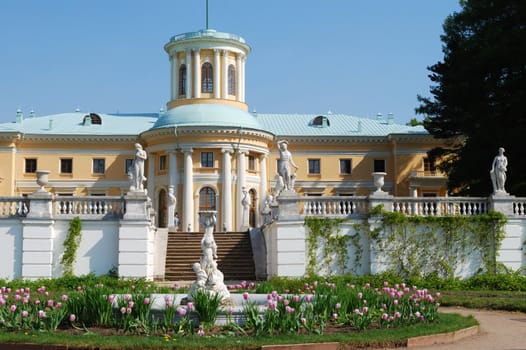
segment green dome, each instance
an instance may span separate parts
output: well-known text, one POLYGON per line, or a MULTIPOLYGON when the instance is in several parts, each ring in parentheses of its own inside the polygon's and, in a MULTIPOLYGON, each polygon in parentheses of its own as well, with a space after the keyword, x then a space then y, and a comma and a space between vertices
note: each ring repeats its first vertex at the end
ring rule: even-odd
POLYGON ((260 130, 265 130, 256 118, 251 114, 238 108, 220 104, 191 104, 176 107, 160 115, 160 116, 152 128, 155 129, 173 126, 205 126, 228 127, 237 127, 260 130))

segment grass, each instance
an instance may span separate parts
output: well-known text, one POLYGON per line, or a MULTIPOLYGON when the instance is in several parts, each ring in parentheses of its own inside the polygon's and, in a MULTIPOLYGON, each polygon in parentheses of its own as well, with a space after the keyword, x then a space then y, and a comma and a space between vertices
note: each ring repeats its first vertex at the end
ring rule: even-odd
POLYGON ((526 312, 526 292, 493 291, 444 291, 440 299, 441 305, 446 306, 460 306, 468 308, 514 311, 526 312))
POLYGON ((332 334, 327 334, 322 336, 310 335, 293 335, 266 337, 242 337, 225 335, 205 337, 192 336, 173 339, 168 337, 122 336, 106 336, 89 333, 82 336, 59 333, 49 333, 45 332, 31 333, 0 332, 0 343, 23 343, 46 344, 66 344, 79 347, 95 347, 99 349, 167 349, 171 348, 184 349, 258 349, 261 345, 306 343, 337 342, 359 346, 376 346, 380 347, 406 344, 408 338, 432 334, 450 332, 476 325, 477 321, 472 317, 466 317, 455 314, 440 314, 440 318, 437 322, 430 324, 423 323, 403 328, 387 329, 375 329, 363 332, 356 332, 332 334))

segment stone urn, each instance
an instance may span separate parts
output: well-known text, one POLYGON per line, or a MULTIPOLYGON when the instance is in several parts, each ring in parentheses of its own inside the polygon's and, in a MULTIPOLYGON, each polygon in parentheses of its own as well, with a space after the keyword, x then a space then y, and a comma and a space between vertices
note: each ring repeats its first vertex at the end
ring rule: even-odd
POLYGON ((49 175, 50 171, 46 170, 40 170, 36 172, 37 176, 36 182, 40 187, 41 188, 37 191, 40 192, 45 192, 47 191, 43 188, 48 184, 49 180, 49 175))
POLYGON ((375 194, 376 193, 384 193, 384 191, 382 189, 382 188, 384 184, 384 178, 386 174, 385 172, 374 172, 372 173, 373 177, 374 185, 376 188, 375 194))

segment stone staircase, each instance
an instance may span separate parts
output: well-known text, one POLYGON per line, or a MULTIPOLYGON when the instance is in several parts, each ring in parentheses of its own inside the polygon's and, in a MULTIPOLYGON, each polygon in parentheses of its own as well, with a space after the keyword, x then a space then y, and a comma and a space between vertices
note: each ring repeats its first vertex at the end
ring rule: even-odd
MULTIPOLYGON (((217 245, 218 265, 219 270, 223 272, 225 281, 255 280, 255 268, 249 232, 229 232, 227 233, 217 232, 213 234, 217 245)), ((174 281, 193 281, 195 278, 195 274, 192 269, 192 264, 199 261, 202 254, 200 243, 204 233, 197 232, 193 233, 185 232, 169 232, 168 237, 167 250, 165 268, 165 280, 174 281)))

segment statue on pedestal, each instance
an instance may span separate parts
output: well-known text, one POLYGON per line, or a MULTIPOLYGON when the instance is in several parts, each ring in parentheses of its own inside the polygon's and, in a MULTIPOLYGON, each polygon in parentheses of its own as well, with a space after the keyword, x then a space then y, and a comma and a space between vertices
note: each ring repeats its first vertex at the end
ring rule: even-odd
POLYGON ((170 185, 168 189, 167 197, 168 201, 168 227, 173 227, 178 225, 175 223, 175 219, 176 211, 175 213, 176 203, 177 201, 175 195, 174 186, 170 185))
POLYGON ((147 154, 146 152, 139 143, 136 143, 135 146, 136 151, 134 160, 128 174, 130 181, 130 191, 140 191, 144 192, 144 182, 146 181, 146 177, 144 175, 144 164, 147 158, 147 154))
POLYGON ((288 141, 282 140, 277 142, 280 155, 278 163, 278 173, 282 178, 285 191, 294 191, 294 186, 296 174, 292 172, 291 167, 293 167, 297 170, 299 167, 294 163, 291 152, 287 150, 288 146, 288 141))
POLYGON ((490 171, 490 176, 493 184, 494 194, 507 194, 505 188, 506 174, 508 162, 506 156, 504 156, 504 148, 498 148, 498 153, 493 160, 492 167, 490 171))

